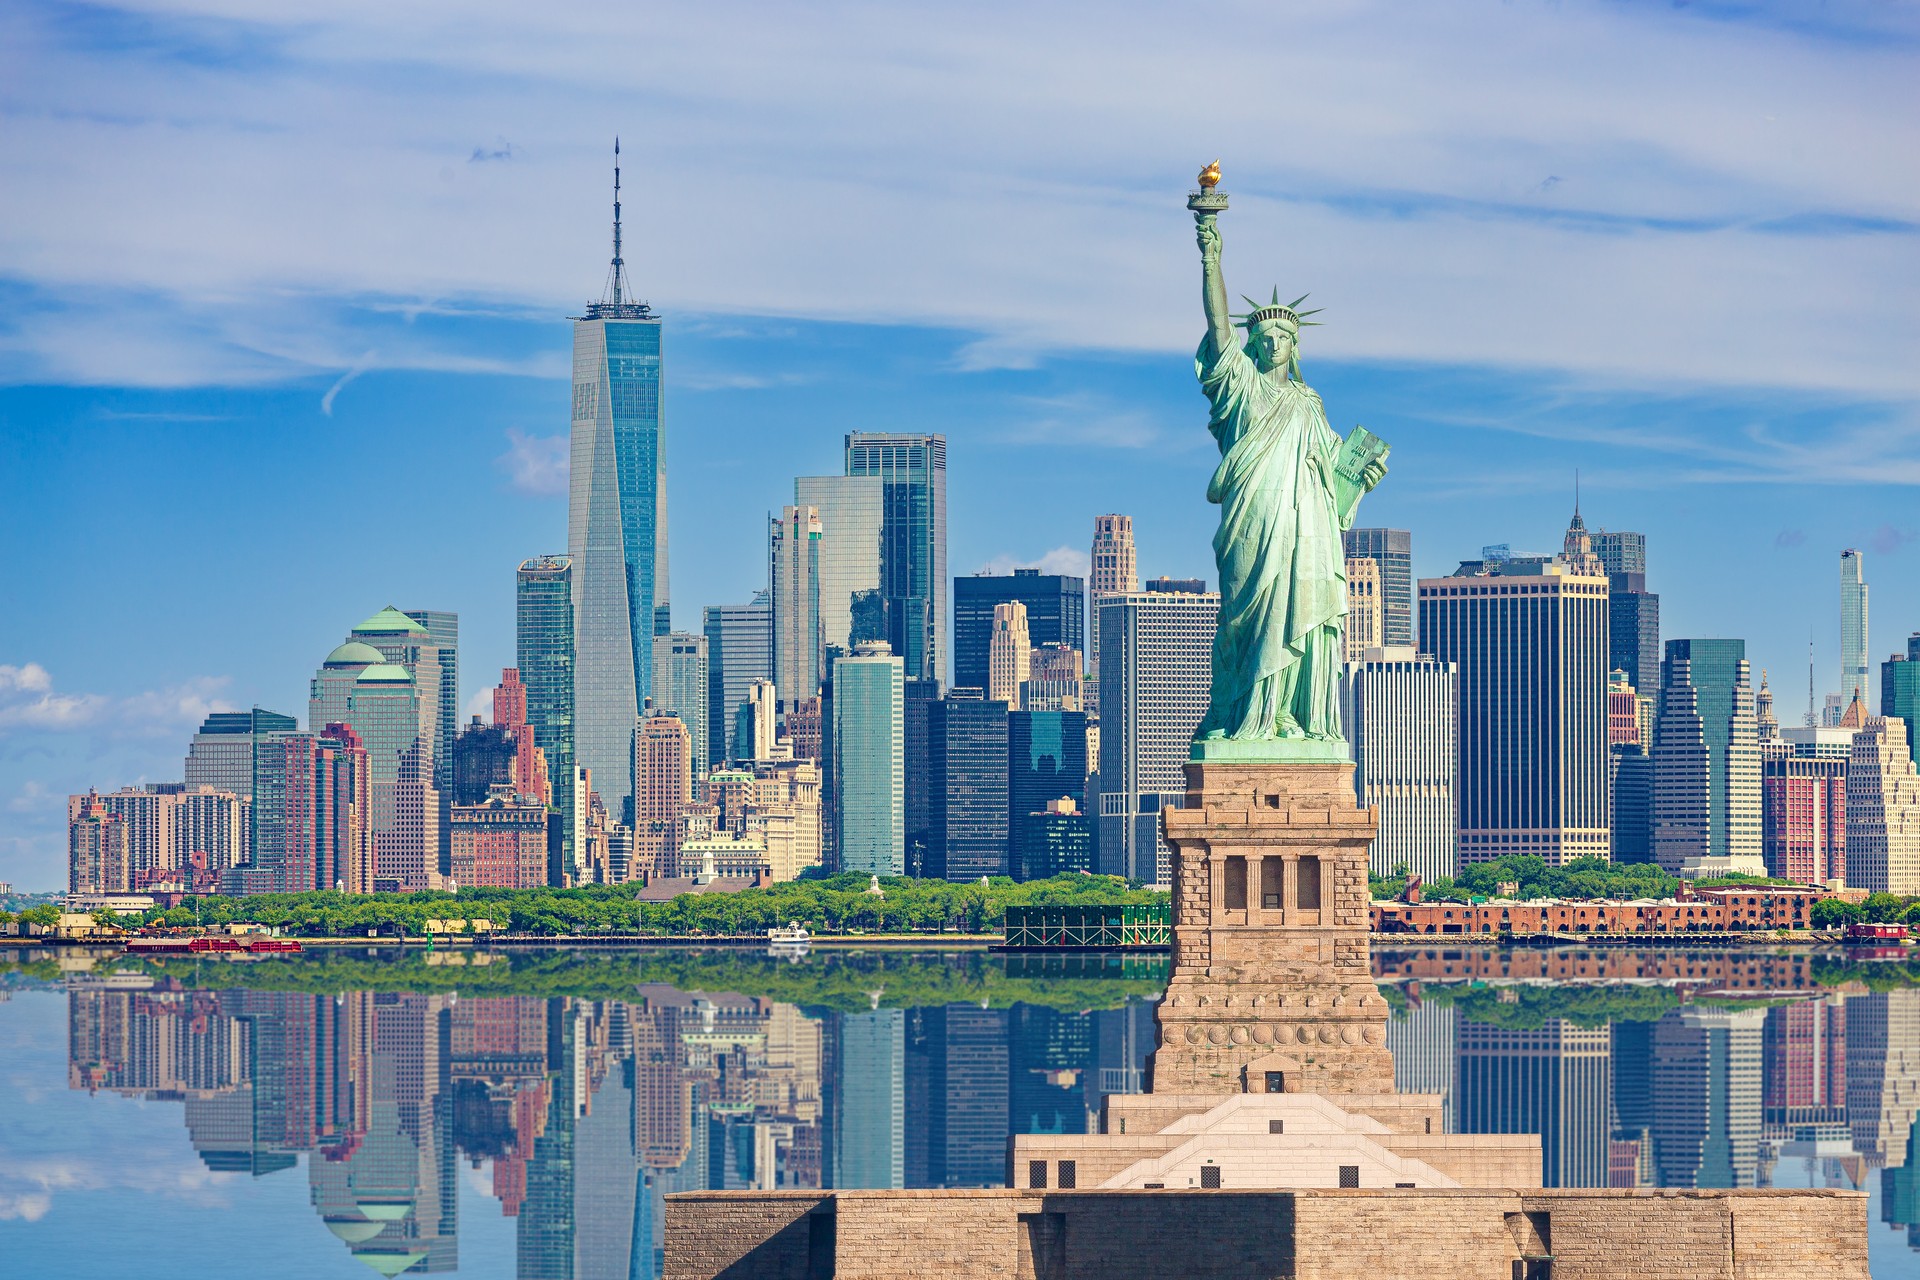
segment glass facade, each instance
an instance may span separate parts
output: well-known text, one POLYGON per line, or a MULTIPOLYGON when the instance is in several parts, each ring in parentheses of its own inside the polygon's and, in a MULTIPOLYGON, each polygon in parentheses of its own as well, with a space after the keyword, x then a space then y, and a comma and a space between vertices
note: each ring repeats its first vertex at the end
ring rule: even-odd
POLYGON ((774 680, 782 711, 795 710, 801 701, 817 697, 821 680, 822 631, 820 605, 819 563, 822 526, 817 512, 809 506, 787 506, 780 517, 769 520, 769 577, 773 607, 772 634, 774 680))
POLYGON ((884 612, 875 625, 856 627, 854 599, 878 592, 881 586, 881 548, 885 482, 874 476, 796 477, 795 504, 814 507, 821 522, 818 569, 821 634, 829 658, 846 655, 859 641, 886 639, 884 612))
POLYGON ((593 771, 593 784, 611 813, 620 813, 631 793, 629 753, 633 726, 651 690, 651 636, 667 633, 665 502, 661 400, 662 324, 643 304, 597 304, 574 327, 569 553, 572 562, 576 657, 574 744, 577 762, 593 771))
POLYGON ((1384 646, 1409 647, 1414 645, 1414 599, 1411 557, 1411 535, 1409 531, 1383 528, 1353 528, 1343 535, 1345 557, 1372 559, 1380 569, 1384 646))
POLYGON ((1667 871, 1697 873, 1693 860, 1703 858, 1745 860, 1738 870, 1758 872, 1763 854, 1760 754, 1755 699, 1743 640, 1674 640, 1667 642, 1653 754, 1654 768, 1653 846, 1655 860, 1667 871))
POLYGON ((1008 747, 1008 708, 1005 702, 949 697, 930 707, 929 746, 932 769, 929 784, 930 820, 925 875, 957 881, 1009 874, 1008 747))
POLYGON ((653 639, 654 667, 654 709, 677 716, 686 727, 691 743, 690 765, 696 780, 705 774, 709 756, 708 692, 709 664, 708 642, 705 637, 683 633, 671 633, 653 639))
POLYGON ((1009 575, 979 575, 955 578, 953 585, 953 687, 987 687, 989 656, 995 606, 1018 601, 1026 606, 1031 647, 1062 643, 1085 654, 1085 580, 1077 576, 1044 574, 1035 569, 1020 569, 1009 575))
POLYGON ((1070 798, 1082 813, 1050 816, 1078 819, 1077 826, 1086 827, 1085 796, 1088 774, 1086 713, 1075 711, 1015 711, 1008 719, 1009 872, 1017 879, 1045 878, 1059 855, 1049 853, 1049 841, 1064 840, 1075 822, 1050 821, 1044 810, 1048 803, 1070 798))
POLYGON ((864 646, 851 657, 839 659, 834 665, 832 706, 835 825, 839 846, 840 870, 899 875, 905 872, 904 685, 902 660, 878 645, 864 646))
POLYGON ((1916 763, 1920 763, 1920 632, 1908 637, 1906 655, 1894 655, 1881 666, 1881 692, 1880 715, 1901 718, 1909 727, 1909 745, 1916 763))
POLYGON ((704 630, 707 643, 708 766, 751 757, 751 743, 743 756, 737 736, 740 709, 747 703, 753 683, 772 679, 772 607, 765 592, 760 592, 751 604, 707 606, 704 611, 704 630))
POLYGON ((574 650, 572 560, 565 556, 540 556, 523 561, 516 574, 516 664, 526 695, 526 717, 538 746, 546 757, 554 804, 561 817, 561 867, 571 867, 577 806, 574 795, 574 650))
POLYGON ((944 632, 947 606, 946 489, 946 440, 940 435, 856 432, 847 434, 845 471, 849 477, 875 477, 882 481, 881 587, 886 609, 887 641, 903 660, 908 676, 945 679, 947 660, 944 632))

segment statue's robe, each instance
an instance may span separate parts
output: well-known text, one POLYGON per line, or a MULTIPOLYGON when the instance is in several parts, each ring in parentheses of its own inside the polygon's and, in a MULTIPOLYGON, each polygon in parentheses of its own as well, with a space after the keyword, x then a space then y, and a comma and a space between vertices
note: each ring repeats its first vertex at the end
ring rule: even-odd
POLYGON ((1218 739, 1339 738, 1337 693, 1347 589, 1342 533, 1353 518, 1352 502, 1342 512, 1333 469, 1342 441, 1327 422, 1319 395, 1302 383, 1262 372, 1244 348, 1216 351, 1211 336, 1200 345, 1195 368, 1213 409, 1209 427, 1223 455, 1208 487, 1208 500, 1222 506, 1214 544, 1221 599, 1209 712, 1198 736, 1218 739))

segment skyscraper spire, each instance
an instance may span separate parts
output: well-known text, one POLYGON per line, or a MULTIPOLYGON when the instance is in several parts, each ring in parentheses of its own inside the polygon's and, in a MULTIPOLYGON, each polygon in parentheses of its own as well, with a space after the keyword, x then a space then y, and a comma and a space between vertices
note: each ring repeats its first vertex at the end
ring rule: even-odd
POLYGON ((621 202, 620 197, 620 143, 616 135, 614 148, 613 217, 612 242, 613 248, 606 301, 618 307, 625 303, 628 290, 622 254, 621 202))

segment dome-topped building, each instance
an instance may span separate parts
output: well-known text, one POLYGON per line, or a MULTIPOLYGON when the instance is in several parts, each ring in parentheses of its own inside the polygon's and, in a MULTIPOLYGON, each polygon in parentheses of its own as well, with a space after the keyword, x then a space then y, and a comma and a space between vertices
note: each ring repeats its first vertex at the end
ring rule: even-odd
POLYGON ((363 667, 386 662, 386 658, 380 651, 365 643, 357 640, 350 640, 337 647, 328 654, 322 665, 327 668, 338 668, 354 666, 363 667))

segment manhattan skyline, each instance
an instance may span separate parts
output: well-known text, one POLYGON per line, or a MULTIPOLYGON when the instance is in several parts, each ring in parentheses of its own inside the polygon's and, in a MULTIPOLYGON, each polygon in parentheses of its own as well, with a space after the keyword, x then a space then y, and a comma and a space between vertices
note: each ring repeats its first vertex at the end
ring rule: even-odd
MULTIPOLYGON (((1133 516, 1142 576, 1211 577, 1208 443, 1186 356, 1198 334, 1140 318, 1190 313, 1178 195, 1199 151, 1222 153, 1248 229, 1315 252, 1234 255, 1238 276, 1311 290, 1329 309, 1302 358, 1344 431, 1360 420, 1395 442, 1395 481, 1369 504, 1366 523, 1413 531, 1415 577, 1441 577, 1490 542, 1549 552, 1565 527, 1577 466, 1590 526, 1643 531, 1666 637, 1739 638, 1795 723, 1811 634, 1818 694, 1839 688, 1838 551, 1859 546, 1874 591, 1866 658, 1872 671, 1920 622, 1909 486, 1920 475, 1910 334, 1916 201, 1884 161, 1913 140, 1893 87, 1916 36, 1878 8, 1833 6, 1811 27, 1759 8, 1739 15, 1580 8, 1463 22, 1504 42, 1446 74, 1374 22, 1389 63, 1426 69, 1368 124, 1365 83, 1328 74, 1354 55, 1368 12, 1270 30, 1243 51, 1211 50, 1221 81, 1286 40, 1327 64, 1303 73, 1298 145, 1279 146, 1243 121, 1201 123, 1190 103, 1121 146, 1111 136, 1171 105, 1157 99, 1081 116, 1114 89, 1110 48, 1063 53, 1060 88, 1084 103, 1035 102, 1014 49, 1051 20, 1013 15, 993 50, 921 33, 981 95, 970 142, 951 136, 965 117, 936 77, 886 92, 936 136, 918 149, 804 74, 757 87, 845 131, 765 162, 792 125, 659 112, 681 74, 647 61, 647 85, 583 110, 565 75, 606 82, 605 63, 544 65, 515 84, 486 58, 517 18, 483 16, 472 44, 437 48, 445 85, 407 91, 365 51, 373 19, 335 18, 330 51, 262 14, 142 18, 103 10, 68 25, 31 4, 19 14, 2 207, 19 237, 1 252, 0 472, 14 477, 0 527, 11 565, 0 622, 0 879, 42 888, 60 880, 66 793, 175 775, 191 729, 214 707, 299 710, 313 669, 350 626, 390 604, 428 603, 461 616, 463 722, 514 656, 513 567, 566 547, 567 329, 605 279, 610 135, 625 137, 628 280, 664 319, 674 630, 698 633, 702 606, 746 601, 765 584, 764 519, 792 499, 793 477, 837 474, 846 431, 944 433, 951 479, 948 576, 1027 565, 1083 576, 1093 516, 1133 516), (1501 121, 1586 39, 1617 72, 1629 41, 1656 72, 1713 40, 1719 115, 1649 83, 1643 118, 1603 118, 1620 85, 1596 76, 1555 87, 1560 114, 1517 133, 1501 121), (236 133, 220 92, 250 84, 317 93, 311 120, 274 119, 308 154, 269 155, 236 133), (371 69, 375 101, 419 94, 421 127, 356 156, 343 145, 370 108, 321 83, 330 58, 371 69), (135 125, 86 114, 48 123, 87 89, 135 125), (1508 82, 1492 100, 1470 91, 1468 70, 1500 63, 1508 82), (188 179, 236 198, 218 220, 188 179), (1043 148, 1003 117, 1037 109, 1043 148), (455 109, 483 90, 499 99, 467 120, 455 109), (1782 103, 1773 76, 1819 88, 1782 103), (274 52, 265 71, 243 66, 248 43, 274 52), (191 108, 210 123, 161 128, 191 108)), ((828 54, 839 66, 898 67, 915 42, 897 31, 828 54)), ((762 31, 708 90, 731 94, 770 54, 762 31)))

